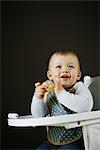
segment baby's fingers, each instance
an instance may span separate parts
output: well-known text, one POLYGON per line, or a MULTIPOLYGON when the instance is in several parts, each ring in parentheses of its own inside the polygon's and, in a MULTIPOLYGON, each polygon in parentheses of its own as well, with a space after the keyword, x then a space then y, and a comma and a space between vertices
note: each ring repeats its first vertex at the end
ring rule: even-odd
POLYGON ((38 81, 36 84, 35 82, 35 87, 37 87, 41 85, 40 81, 39 83, 38 81))
POLYGON ((45 93, 45 89, 43 88, 38 88, 36 90, 38 93, 43 92, 41 93, 45 93))

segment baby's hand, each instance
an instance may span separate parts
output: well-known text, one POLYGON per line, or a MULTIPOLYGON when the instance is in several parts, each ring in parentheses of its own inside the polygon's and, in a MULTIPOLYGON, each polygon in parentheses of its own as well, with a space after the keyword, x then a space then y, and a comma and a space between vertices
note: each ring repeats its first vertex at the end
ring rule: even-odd
POLYGON ((55 89, 54 84, 52 81, 48 80, 47 80, 42 84, 45 88, 46 92, 54 92, 54 87, 55 89))
POLYGON ((35 87, 35 94, 34 92, 35 96, 39 99, 42 99, 43 98, 46 91, 45 86, 39 82, 35 83, 35 85, 36 89, 35 87))
POLYGON ((55 95, 57 96, 61 91, 62 90, 65 88, 63 87, 61 81, 58 79, 61 77, 57 76, 56 77, 54 81, 55 85, 55 95))

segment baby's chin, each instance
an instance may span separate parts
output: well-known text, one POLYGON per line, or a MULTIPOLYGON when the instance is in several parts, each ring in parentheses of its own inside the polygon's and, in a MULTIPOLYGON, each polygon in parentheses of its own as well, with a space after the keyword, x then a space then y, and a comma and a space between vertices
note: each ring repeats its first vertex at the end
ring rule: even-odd
POLYGON ((73 87, 72 86, 72 84, 62 84, 62 87, 66 89, 67 88, 73 87))
POLYGON ((76 82, 72 82, 68 80, 67 81, 63 80, 62 79, 61 83, 63 87, 64 88, 68 88, 72 87, 75 83, 76 82))

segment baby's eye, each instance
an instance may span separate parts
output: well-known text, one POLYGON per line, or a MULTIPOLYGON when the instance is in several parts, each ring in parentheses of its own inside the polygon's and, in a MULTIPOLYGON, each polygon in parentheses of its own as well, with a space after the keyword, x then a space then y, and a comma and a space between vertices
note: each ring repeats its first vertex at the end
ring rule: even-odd
POLYGON ((55 67, 57 68, 61 68, 61 66, 59 65, 57 66, 55 67))
POLYGON ((76 66, 72 65, 67 66, 72 69, 75 68, 75 67, 76 66))

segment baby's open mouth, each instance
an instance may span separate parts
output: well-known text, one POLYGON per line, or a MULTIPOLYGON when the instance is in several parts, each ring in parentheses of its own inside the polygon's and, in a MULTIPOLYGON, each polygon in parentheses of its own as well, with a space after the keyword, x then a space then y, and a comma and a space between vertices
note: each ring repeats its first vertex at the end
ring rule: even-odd
POLYGON ((68 79, 72 76, 64 75, 63 75, 59 78, 66 79, 68 79))

